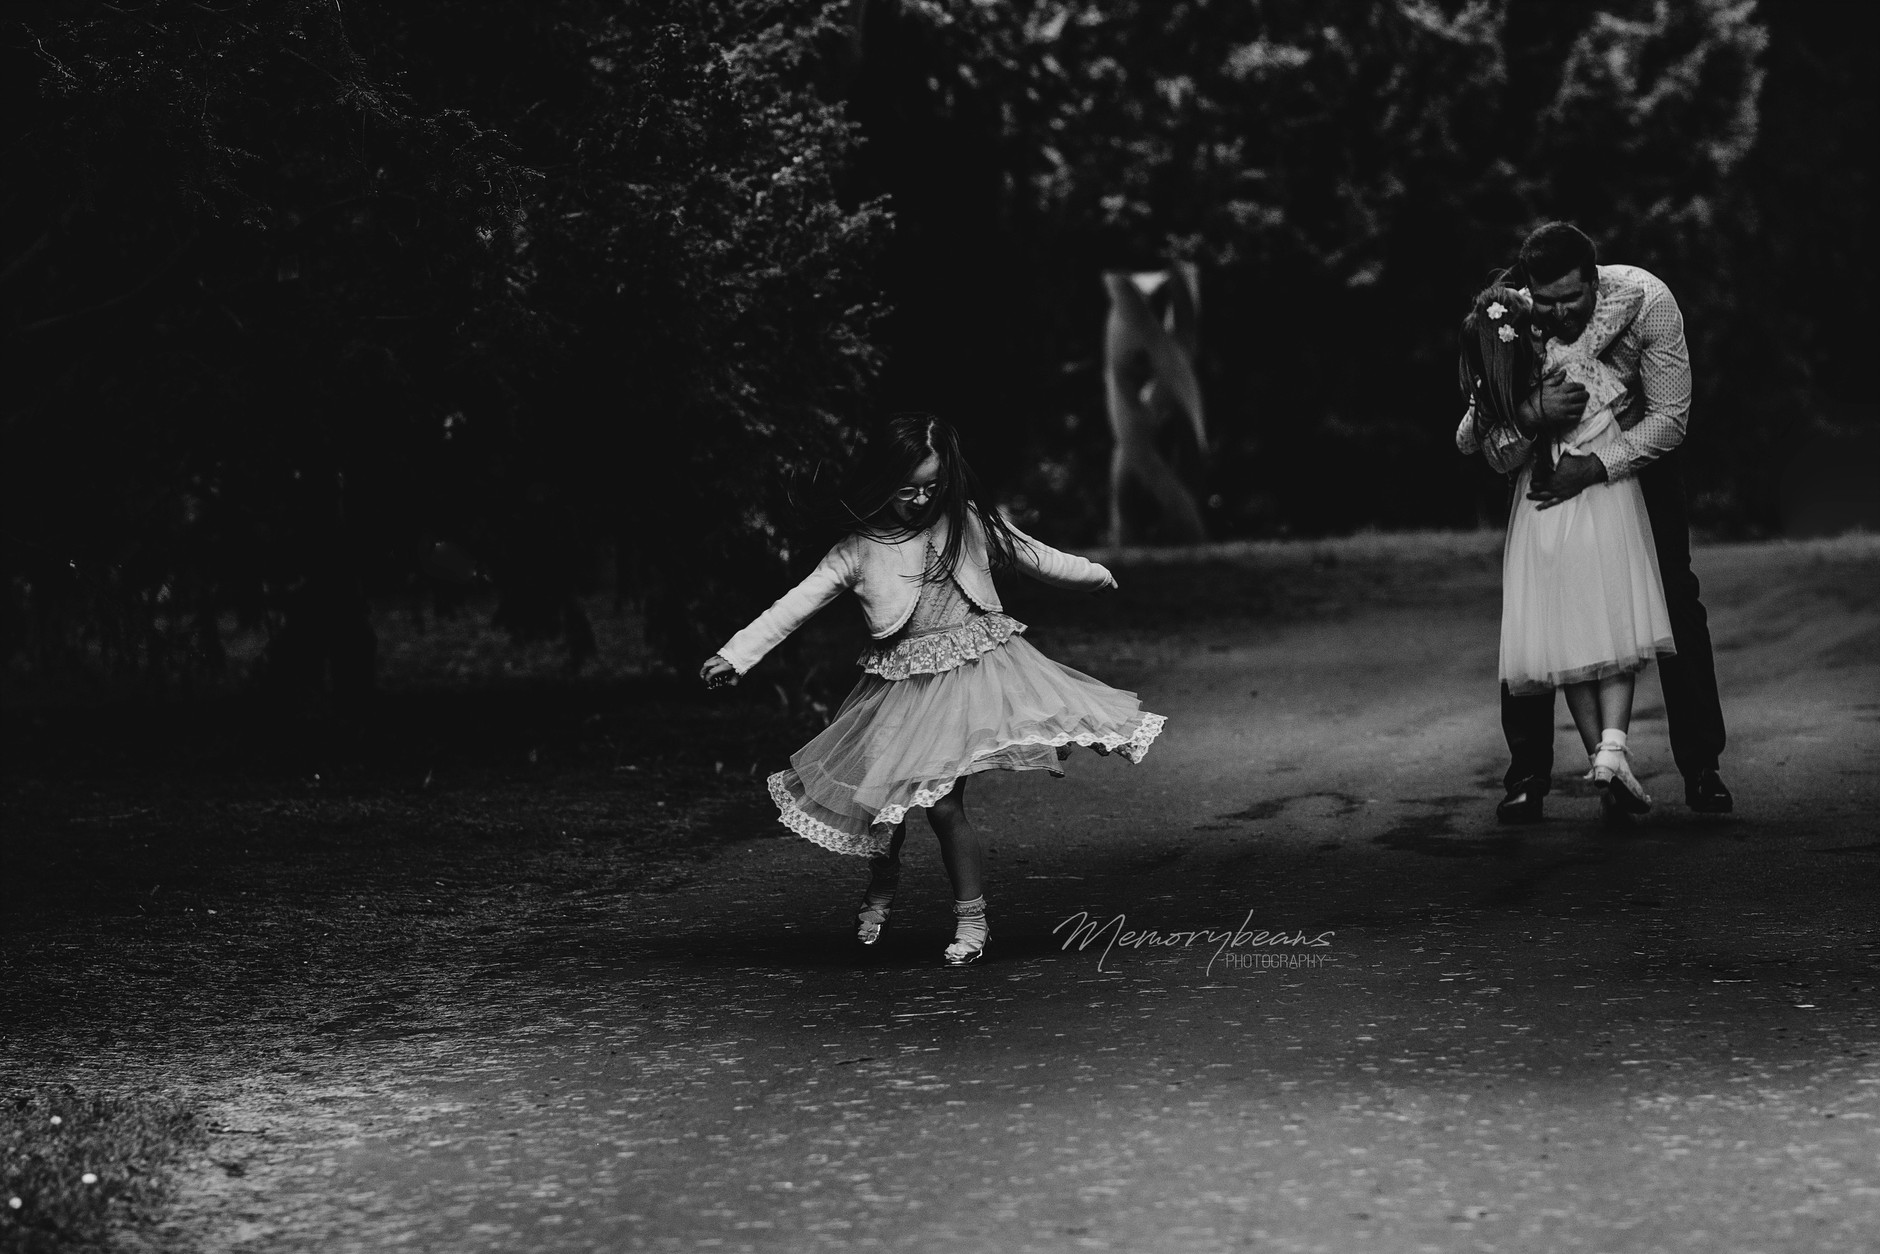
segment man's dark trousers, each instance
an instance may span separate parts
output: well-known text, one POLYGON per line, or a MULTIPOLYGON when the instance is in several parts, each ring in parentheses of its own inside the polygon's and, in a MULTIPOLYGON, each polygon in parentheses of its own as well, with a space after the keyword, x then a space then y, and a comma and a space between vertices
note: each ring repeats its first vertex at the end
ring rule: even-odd
MULTIPOLYGON (((1691 567, 1688 517, 1678 454, 1674 452, 1645 467, 1638 476, 1652 529, 1676 651, 1674 655, 1657 659, 1674 761, 1687 781, 1717 766, 1726 740, 1706 612, 1699 599, 1699 583, 1691 567)), ((1553 762, 1554 694, 1515 697, 1503 683, 1501 691, 1501 719, 1512 760, 1504 782, 1509 791, 1525 785, 1544 793, 1550 789, 1553 762)))

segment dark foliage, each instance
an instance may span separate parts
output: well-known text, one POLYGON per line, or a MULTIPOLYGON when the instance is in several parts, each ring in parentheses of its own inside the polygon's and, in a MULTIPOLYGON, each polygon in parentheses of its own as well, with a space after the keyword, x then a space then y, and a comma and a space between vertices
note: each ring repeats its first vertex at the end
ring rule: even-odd
POLYGON ((595 646, 579 595, 607 582, 645 602, 649 635, 666 659, 692 662, 779 588, 795 564, 784 485, 816 461, 846 457, 869 409, 931 408, 960 426, 969 456, 1025 522, 1062 543, 1096 538, 1107 448, 1098 363, 1105 269, 1192 258, 1203 266, 1202 369, 1215 439, 1204 490, 1216 534, 1320 533, 1371 525, 1466 525, 1500 511, 1500 485, 1451 451, 1453 328, 1467 298, 1536 220, 1567 215, 1673 284, 1691 325, 1700 396, 1688 453, 1699 524, 1742 534, 1783 526, 1847 435, 1875 425, 1857 364, 1873 326, 1871 41, 1855 5, 1643 0, 1259 0, 1251 2, 820 0, 479 5, 157 0, 139 7, 26 4, 1 24, 0 344, 6 656, 184 678, 215 672, 233 620, 270 630, 270 679, 285 692, 365 692, 375 667, 366 603, 387 590, 425 586, 445 605, 493 585, 499 622, 519 638, 563 638, 576 662, 595 646))
POLYGON ((1096 272, 1189 257, 1203 265, 1203 374, 1214 420, 1211 524, 1220 535, 1340 531, 1366 525, 1468 525, 1503 508, 1499 482, 1452 453, 1454 327, 1470 296, 1539 220, 1572 217, 1600 238, 1606 259, 1643 264, 1669 281, 1685 307, 1700 391, 1689 451, 1699 524, 1737 533, 1778 526, 1775 485, 1802 432, 1872 421, 1839 386, 1872 319, 1872 251, 1854 215, 1871 211, 1872 84, 1862 75, 1872 44, 1855 6, 1815 3, 1757 7, 1723 0, 1554 2, 1130 3, 1030 0, 1005 6, 880 3, 869 8, 867 74, 852 90, 871 139, 864 171, 896 204, 892 356, 884 385, 896 403, 945 403, 976 446, 1009 434, 1004 478, 1066 538, 1096 538, 1107 437, 1094 357, 1104 310, 1096 272))
POLYGON ((666 647, 687 654, 745 607, 725 608, 729 587, 778 562, 776 469, 842 450, 873 368, 871 255, 887 219, 876 206, 839 207, 830 183, 854 142, 849 126, 811 91, 816 48, 837 35, 817 5, 519 4, 479 7, 157 3, 138 9, 33 10, 5 30, 8 191, 0 205, 0 237, 10 241, 0 307, 7 379, 5 549, 9 654, 98 656, 132 671, 163 674, 214 669, 226 615, 270 624, 272 677, 290 689, 327 682, 344 694, 371 684, 372 647, 366 597, 428 573, 444 590, 484 577, 502 592, 499 619, 520 637, 563 634, 577 661, 593 642, 578 600, 607 552, 618 554, 666 647))

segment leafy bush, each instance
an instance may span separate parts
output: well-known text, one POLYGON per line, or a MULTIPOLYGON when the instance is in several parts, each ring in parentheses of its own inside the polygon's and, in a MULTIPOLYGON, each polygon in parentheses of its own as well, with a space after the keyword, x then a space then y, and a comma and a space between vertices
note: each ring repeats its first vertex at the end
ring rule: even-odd
MULTIPOLYGON (((1452 454, 1454 329, 1467 298, 1541 219, 1572 217, 1604 241, 1608 258, 1645 264, 1670 281, 1692 319, 1705 414, 1734 404, 1731 362, 1718 346, 1739 320, 1735 238, 1727 227, 1756 134, 1765 34, 1750 6, 1728 0, 1547 5, 1455 0, 1257 0, 1241 4, 1120 0, 1023 0, 995 6, 901 1, 871 27, 872 49, 901 59, 908 73, 877 75, 894 104, 871 112, 909 132, 945 118, 967 147, 982 133, 1008 188, 1000 231, 1026 243, 1005 281, 1050 328, 1028 338, 1039 350, 986 391, 1023 396, 1038 465, 1073 467, 1029 485, 1046 510, 1095 523, 1105 436, 1091 362, 1102 314, 1097 271, 1187 258, 1203 265, 1203 371, 1217 425, 1216 527, 1223 531, 1474 522, 1473 470, 1452 454)), ((896 200, 902 230, 920 209, 896 200)))
POLYGON ((821 5, 647 3, 616 11, 584 4, 368 7, 161 0, 136 10, 43 8, 10 23, 5 53, 12 188, 0 211, 0 236, 17 242, 0 295, 5 364, 7 651, 44 661, 100 659, 137 674, 214 671, 225 614, 270 625, 275 679, 360 692, 372 681, 366 597, 417 580, 492 579, 503 596, 498 618, 520 636, 565 635, 577 659, 593 642, 577 599, 610 549, 648 596, 661 642, 683 654, 717 630, 726 580, 776 567, 776 470, 840 448, 873 368, 871 254, 888 220, 878 205, 840 206, 832 182, 854 140, 850 126, 813 92, 814 49, 832 30, 821 5))

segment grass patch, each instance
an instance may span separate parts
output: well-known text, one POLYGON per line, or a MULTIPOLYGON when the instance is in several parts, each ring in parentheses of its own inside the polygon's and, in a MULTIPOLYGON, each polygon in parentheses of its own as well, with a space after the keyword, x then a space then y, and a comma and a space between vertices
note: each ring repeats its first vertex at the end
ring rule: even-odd
POLYGON ((68 1086, 17 1093, 0 1100, 0 1250, 11 1254, 106 1249, 112 1232, 153 1224, 168 1198, 171 1170, 184 1155, 205 1145, 208 1137, 192 1107, 166 1097, 84 1094, 68 1086))

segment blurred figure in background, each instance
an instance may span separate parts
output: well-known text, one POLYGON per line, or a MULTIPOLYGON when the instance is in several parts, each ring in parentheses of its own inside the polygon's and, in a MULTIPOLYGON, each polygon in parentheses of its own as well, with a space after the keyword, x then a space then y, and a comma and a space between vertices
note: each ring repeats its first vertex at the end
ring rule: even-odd
POLYGON ((1198 338, 1198 272, 1194 264, 1182 262, 1165 271, 1104 273, 1111 304, 1105 336, 1105 382, 1107 409, 1114 439, 1109 494, 1109 544, 1122 545, 1131 538, 1124 523, 1123 496, 1130 482, 1146 489, 1162 509, 1165 523, 1180 541, 1194 543, 1205 539, 1205 527, 1193 494, 1158 446, 1164 430, 1179 414, 1190 423, 1198 455, 1205 459, 1208 447, 1202 401, 1194 364, 1198 338))

